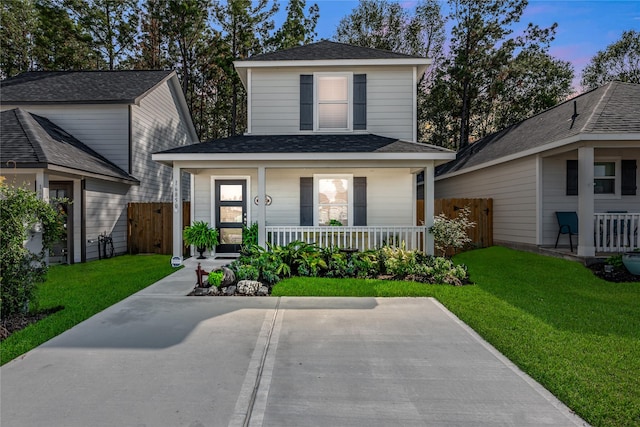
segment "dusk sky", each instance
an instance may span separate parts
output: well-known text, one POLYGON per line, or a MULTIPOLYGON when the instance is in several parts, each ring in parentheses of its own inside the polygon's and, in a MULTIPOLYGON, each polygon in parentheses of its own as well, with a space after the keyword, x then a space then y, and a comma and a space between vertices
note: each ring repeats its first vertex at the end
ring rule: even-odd
MULTIPOLYGON (((529 21, 545 28, 557 21, 558 27, 555 41, 551 45, 551 55, 569 61, 573 64, 576 77, 574 84, 576 89, 582 69, 597 52, 620 38, 623 31, 633 29, 640 32, 640 0, 604 0, 582 1, 531 0, 517 30, 525 28, 529 21)), ((315 0, 320 8, 320 17, 317 28, 319 38, 331 38, 341 18, 350 13, 357 5, 359 1, 345 0, 315 0)), ((284 18, 286 2, 282 1, 280 15, 276 22, 277 27, 284 18)), ((412 10, 416 2, 402 1, 403 5, 412 10)), ((446 14, 447 2, 442 0, 443 13, 446 14)), ((313 0, 307 0, 307 5, 314 4, 313 0)))

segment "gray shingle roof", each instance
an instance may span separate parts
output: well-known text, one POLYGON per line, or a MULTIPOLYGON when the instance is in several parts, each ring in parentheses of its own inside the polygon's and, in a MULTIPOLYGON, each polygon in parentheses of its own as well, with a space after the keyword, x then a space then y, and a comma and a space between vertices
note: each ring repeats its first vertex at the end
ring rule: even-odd
POLYGON ((399 153, 451 153, 451 151, 440 147, 403 141, 392 138, 369 134, 340 134, 318 135, 302 135, 241 135, 174 148, 162 152, 163 154, 174 153, 273 153, 372 153, 376 152, 399 153))
POLYGON ((47 168, 51 166, 57 166, 76 170, 80 174, 85 172, 135 183, 139 183, 136 179, 47 119, 18 108, 0 112, 0 140, 2 147, 0 151, 0 164, 4 165, 8 162, 14 161, 17 168, 47 168))
POLYGON ((437 168, 436 175, 441 175, 479 165, 543 146, 550 143, 582 134, 617 134, 640 133, 640 84, 612 82, 601 87, 585 93, 491 135, 486 136, 458 152, 457 159, 437 168), (578 115, 574 119, 574 103, 578 115))
POLYGON ((278 51, 258 55, 239 61, 261 61, 308 60, 335 60, 358 59, 395 59, 424 58, 415 56, 383 50, 357 46, 324 40, 323 41, 278 51))
POLYGON ((100 103, 133 103, 169 76, 174 71, 63 71, 59 72, 27 72, 0 82, 0 97, 3 103, 8 104, 65 103, 93 104, 100 103))

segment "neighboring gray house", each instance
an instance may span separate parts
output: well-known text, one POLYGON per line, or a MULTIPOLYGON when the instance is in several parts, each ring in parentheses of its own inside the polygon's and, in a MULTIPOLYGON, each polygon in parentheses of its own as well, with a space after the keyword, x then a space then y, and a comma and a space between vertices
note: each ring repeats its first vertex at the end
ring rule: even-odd
POLYGON ((68 262, 78 262, 98 258, 97 237, 102 233, 112 234, 116 253, 125 253, 127 248, 127 203, 132 202, 170 202, 173 194, 172 169, 151 160, 151 153, 171 147, 190 144, 198 140, 177 76, 174 71, 80 71, 76 72, 28 72, 0 82, 2 125, 0 160, 2 168, 1 173, 9 183, 29 186, 44 197, 67 196, 73 201, 69 211, 68 237, 64 248, 68 262))
MULTIPOLYGON (((436 174, 436 198, 493 198, 494 216, 494 243, 524 248, 554 247, 560 229, 554 212, 576 212, 579 220, 577 255, 591 257, 597 252, 617 252, 638 248, 638 227, 640 223, 640 197, 637 190, 638 182, 637 166, 640 159, 640 84, 612 82, 561 104, 473 143, 458 153, 457 159, 438 168, 436 174)), ((560 245, 569 247, 569 239, 567 235, 560 235, 560 245)))
MULTIPOLYGON (((417 143, 417 85, 431 61, 425 58, 325 41, 236 61, 234 65, 247 91, 248 122, 246 134, 168 150, 154 154, 152 159, 173 167, 176 180, 184 170, 192 174, 192 220, 205 220, 220 229, 222 243, 216 250, 217 254, 237 253, 241 242, 243 224, 258 223, 259 243, 284 244, 296 240, 364 249, 394 243, 433 252, 433 241, 426 228, 433 222, 433 179, 435 167, 455 157, 453 151, 417 143), (425 211, 426 225, 416 226, 416 174, 423 171, 427 178, 425 211), (327 227, 331 223, 339 223, 341 227, 327 227)), ((174 256, 181 256, 181 211, 174 215, 174 256)))

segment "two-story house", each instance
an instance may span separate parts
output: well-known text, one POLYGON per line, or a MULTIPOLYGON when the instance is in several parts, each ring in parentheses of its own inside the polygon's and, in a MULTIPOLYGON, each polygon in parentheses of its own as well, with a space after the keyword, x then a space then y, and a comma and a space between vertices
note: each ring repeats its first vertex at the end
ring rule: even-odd
MULTIPOLYGON (((112 236, 115 254, 127 252, 127 203, 132 202, 171 202, 174 191, 171 187, 173 176, 171 168, 151 160, 150 153, 199 141, 176 74, 172 71, 74 71, 70 72, 30 72, 2 81, 0 87, 2 117, 0 139, 2 147, 0 151, 1 173, 9 184, 22 185, 40 193, 44 198, 67 197, 73 202, 64 208, 67 212, 67 236, 50 256, 53 262, 80 262, 99 258, 98 237, 103 234, 112 236)), ((188 191, 188 174, 183 180, 188 191)))
MULTIPOLYGON (((154 154, 152 159, 174 167, 174 189, 180 190, 179 180, 184 170, 192 175, 192 220, 205 220, 220 230, 221 243, 216 249, 217 254, 237 253, 241 242, 243 225, 257 222, 260 243, 284 244, 297 240, 357 249, 368 249, 387 244, 403 244, 409 248, 433 252, 433 241, 427 230, 433 220, 433 183, 435 166, 455 158, 455 152, 417 142, 417 86, 431 60, 425 58, 325 41, 252 57, 234 62, 248 95, 248 121, 246 134, 172 149, 154 154), (425 224, 416 225, 416 174, 425 171, 425 224)), ((174 256, 181 256, 181 214, 180 193, 174 195, 174 256)))

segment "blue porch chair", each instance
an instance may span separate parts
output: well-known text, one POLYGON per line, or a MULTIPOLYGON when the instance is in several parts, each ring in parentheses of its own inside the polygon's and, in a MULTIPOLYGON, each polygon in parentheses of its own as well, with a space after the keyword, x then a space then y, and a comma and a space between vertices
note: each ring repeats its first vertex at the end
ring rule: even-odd
POLYGON ((562 234, 568 234, 570 242, 570 249, 573 253, 572 235, 578 235, 578 218, 577 214, 574 210, 573 212, 555 212, 559 227, 559 231, 556 239, 555 248, 557 248, 558 243, 559 239, 562 234))

